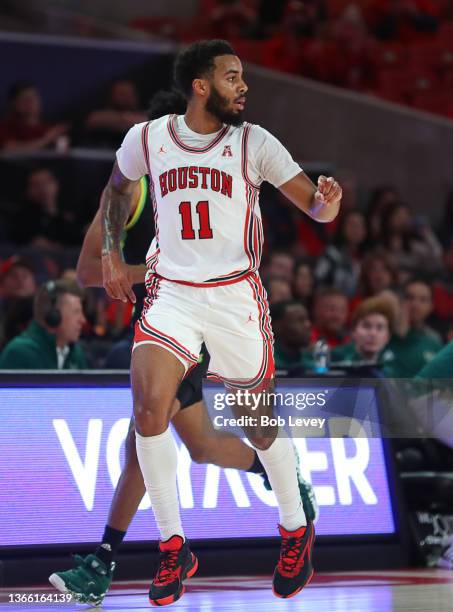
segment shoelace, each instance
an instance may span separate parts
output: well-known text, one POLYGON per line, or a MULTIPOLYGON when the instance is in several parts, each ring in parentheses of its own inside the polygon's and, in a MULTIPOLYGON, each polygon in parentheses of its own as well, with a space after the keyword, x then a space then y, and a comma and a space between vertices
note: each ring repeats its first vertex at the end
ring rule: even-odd
POLYGON ((452 544, 449 548, 444 551, 442 556, 448 560, 449 562, 453 563, 453 546, 452 544))
POLYGON ((171 582, 174 578, 175 571, 177 566, 179 550, 175 550, 173 551, 167 551, 161 554, 161 558, 159 564, 159 568, 156 576, 154 580, 155 583, 164 584, 171 582))
POLYGON ((282 547, 280 557, 278 564, 278 570, 285 573, 291 574, 295 574, 297 570, 297 565, 301 558, 301 548, 303 536, 301 537, 287 537, 282 539, 282 547))

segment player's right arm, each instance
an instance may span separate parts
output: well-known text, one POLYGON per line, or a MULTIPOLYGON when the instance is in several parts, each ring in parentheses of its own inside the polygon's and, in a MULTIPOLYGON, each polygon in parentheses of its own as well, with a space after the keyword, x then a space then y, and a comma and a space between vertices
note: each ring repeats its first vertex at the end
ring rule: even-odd
POLYGON ((117 152, 117 159, 115 163, 108 183, 103 193, 101 203, 102 263, 103 285, 109 297, 125 302, 129 300, 134 304, 136 300, 132 288, 133 280, 127 265, 122 259, 121 237, 131 209, 132 198, 142 176, 147 175, 147 165, 144 155, 142 141, 143 132, 146 124, 137 124, 130 129, 126 135, 120 148, 117 152))
MULTIPOLYGON (((103 287, 102 260, 102 234, 101 209, 99 209, 89 227, 86 233, 78 260, 77 265, 77 276, 79 283, 85 287, 103 287)), ((127 264, 133 284, 139 284, 144 282, 146 271, 146 265, 131 265, 127 264)), ((138 204, 141 193, 140 186, 135 191, 132 198, 132 204, 128 218, 131 218, 138 204)), ((101 203, 104 196, 104 192, 101 198, 101 203)))

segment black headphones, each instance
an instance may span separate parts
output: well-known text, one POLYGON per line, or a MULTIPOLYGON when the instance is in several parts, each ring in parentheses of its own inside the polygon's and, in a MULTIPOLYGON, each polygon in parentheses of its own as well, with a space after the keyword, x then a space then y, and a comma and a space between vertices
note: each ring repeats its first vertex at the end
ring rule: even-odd
POLYGON ((44 314, 44 320, 47 326, 51 328, 57 328, 60 324, 62 319, 61 314, 59 310, 56 306, 58 296, 58 292, 56 284, 54 281, 48 281, 45 286, 47 292, 49 297, 49 303, 48 308, 44 314))

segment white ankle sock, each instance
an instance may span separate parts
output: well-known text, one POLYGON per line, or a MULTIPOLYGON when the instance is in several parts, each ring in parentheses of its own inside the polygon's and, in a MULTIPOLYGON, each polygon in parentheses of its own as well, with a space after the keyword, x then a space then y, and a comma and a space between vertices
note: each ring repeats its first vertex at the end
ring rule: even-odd
POLYGON ((284 431, 279 430, 278 435, 270 447, 266 450, 255 449, 265 469, 278 503, 279 509, 280 523, 287 531, 294 531, 307 523, 301 499, 298 483, 296 468, 296 460, 292 443, 284 431))
POLYGON ((176 445, 169 427, 164 433, 154 436, 145 437, 136 432, 136 446, 138 459, 155 518, 162 540, 166 540, 173 535, 177 534, 184 538, 184 534, 181 522, 176 476, 178 458, 176 445))

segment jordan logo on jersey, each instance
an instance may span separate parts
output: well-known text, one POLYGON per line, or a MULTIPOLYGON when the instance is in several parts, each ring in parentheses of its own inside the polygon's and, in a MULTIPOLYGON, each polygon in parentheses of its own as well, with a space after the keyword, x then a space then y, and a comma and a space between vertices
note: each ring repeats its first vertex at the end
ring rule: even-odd
POLYGON ((232 157, 233 155, 231 150, 231 146, 229 145, 225 145, 223 151, 222 156, 225 157, 232 157))
POLYGON ((232 198, 232 189, 233 177, 225 172, 214 168, 190 166, 173 169, 163 172, 159 177, 159 181, 162 198, 170 192, 187 189, 209 189, 215 192, 219 192, 223 195, 232 198))

